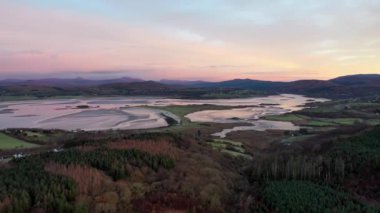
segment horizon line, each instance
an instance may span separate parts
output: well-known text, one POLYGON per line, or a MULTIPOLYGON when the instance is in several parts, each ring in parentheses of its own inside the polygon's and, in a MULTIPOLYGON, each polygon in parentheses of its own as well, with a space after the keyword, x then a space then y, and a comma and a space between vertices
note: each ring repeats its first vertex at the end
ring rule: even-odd
POLYGON ((83 76, 62 77, 55 76, 41 77, 37 76, 33 77, 21 77, 17 76, 11 77, 0 77, 0 81, 23 81, 44 80, 51 79, 62 80, 66 80, 79 79, 97 81, 106 80, 110 80, 126 78, 134 79, 138 81, 145 81, 143 82, 150 81, 158 82, 165 81, 171 81, 194 82, 198 81, 203 82, 219 82, 235 80, 254 80, 258 81, 277 82, 292 82, 305 80, 310 81, 316 80, 319 81, 327 81, 335 79, 341 77, 351 76, 374 75, 380 75, 376 73, 363 73, 361 74, 343 75, 330 78, 326 79, 320 78, 302 78, 291 80, 266 80, 258 78, 233 78, 217 80, 205 79, 207 80, 195 79, 170 79, 166 78, 156 79, 150 79, 125 75, 123 76, 96 77, 90 76, 86 77, 85 75, 83 76))

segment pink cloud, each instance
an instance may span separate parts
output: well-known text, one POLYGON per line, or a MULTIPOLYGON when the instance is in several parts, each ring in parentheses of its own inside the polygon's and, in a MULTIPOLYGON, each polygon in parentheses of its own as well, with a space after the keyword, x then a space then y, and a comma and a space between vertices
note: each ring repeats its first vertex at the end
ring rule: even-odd
MULTIPOLYGON (((189 31, 158 29, 145 24, 138 25, 93 15, 76 13, 71 11, 33 8, 14 4, 2 4, 0 11, 0 73, 23 72, 27 73, 44 72, 48 73, 72 70, 86 72, 97 70, 136 70, 141 76, 152 79, 165 78, 187 79, 202 78, 219 80, 231 78, 256 78, 268 80, 290 80, 302 78, 323 78, 332 77, 342 73, 355 73, 360 67, 374 73, 379 70, 379 63, 374 60, 362 61, 350 65, 338 62, 331 56, 311 54, 315 48, 308 45, 300 34, 301 47, 295 48, 294 43, 289 43, 278 40, 273 44, 256 42, 248 42, 243 38, 241 43, 229 41, 214 40, 200 34, 189 31)), ((264 32, 280 33, 283 29, 269 29, 262 28, 264 32)), ((241 32, 248 34, 253 30, 248 29, 241 32)), ((261 34, 259 38, 264 38, 268 35, 261 34)), ((270 35, 275 37, 280 35, 270 35)))

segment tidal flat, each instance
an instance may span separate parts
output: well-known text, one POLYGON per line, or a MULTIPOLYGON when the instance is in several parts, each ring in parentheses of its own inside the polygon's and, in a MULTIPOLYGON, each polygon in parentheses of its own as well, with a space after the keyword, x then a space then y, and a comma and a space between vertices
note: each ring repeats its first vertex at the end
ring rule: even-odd
MULTIPOLYGON (((175 120, 181 119, 174 114, 162 110, 158 110, 150 107, 180 105, 178 106, 201 105, 228 106, 232 109, 216 110, 208 110, 191 113, 185 116, 191 121, 196 122, 235 123, 251 123, 255 126, 254 122, 259 118, 266 115, 276 115, 298 110, 302 109, 304 104, 314 101, 324 101, 327 99, 315 99, 298 95, 283 94, 274 96, 247 98, 231 99, 200 100, 174 99, 155 97, 122 97, 87 99, 38 100, 5 102, 1 104, 8 113, 0 114, 0 129, 13 128, 29 128, 52 129, 93 131, 97 130, 118 129, 148 129, 168 126, 167 117, 171 117, 175 120), (240 108, 232 108, 235 106, 240 108)), ((282 128, 288 129, 289 124, 273 125, 276 123, 261 122, 263 125, 256 125, 256 128, 276 126, 281 129, 282 128)))

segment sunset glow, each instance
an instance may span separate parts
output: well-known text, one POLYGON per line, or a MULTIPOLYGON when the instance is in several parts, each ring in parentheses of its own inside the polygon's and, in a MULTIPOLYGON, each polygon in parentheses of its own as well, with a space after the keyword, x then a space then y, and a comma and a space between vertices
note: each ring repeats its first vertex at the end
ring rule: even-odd
POLYGON ((380 73, 380 1, 370 0, 357 1, 353 0, 331 1, 325 0, 218 0, 181 1, 169 0, 158 1, 140 0, 83 0, 79 1, 71 0, 62 1, 54 0, 2 0, 0 4, 0 78, 27 77, 44 75, 57 77, 64 76, 128 76, 149 79, 176 79, 191 80, 195 79, 220 80, 235 78, 245 78, 288 81, 299 79, 327 79, 342 75, 362 73, 380 73))

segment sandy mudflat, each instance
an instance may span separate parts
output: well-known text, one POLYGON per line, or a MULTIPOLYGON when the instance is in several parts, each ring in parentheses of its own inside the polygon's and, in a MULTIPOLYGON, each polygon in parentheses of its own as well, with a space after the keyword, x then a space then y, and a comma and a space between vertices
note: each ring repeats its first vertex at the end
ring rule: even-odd
POLYGON ((110 107, 90 109, 56 108, 58 105, 49 103, 44 105, 35 104, 21 105, 14 105, 18 110, 11 114, 1 115, 0 129, 11 128, 31 128, 54 129, 75 130, 79 129, 88 131, 95 130, 118 129, 141 129, 162 127, 167 125, 164 117, 158 112, 144 108, 123 108, 123 109, 115 107, 109 108, 110 107), (29 116, 33 113, 33 117, 29 116))
MULTIPOLYGON (((192 105, 211 104, 215 105, 238 106, 248 106, 245 108, 241 108, 226 110, 212 110, 193 113, 187 116, 191 121, 208 122, 231 123, 233 122, 240 123, 244 121, 250 122, 265 114, 281 114, 288 111, 301 109, 300 105, 304 104, 311 98, 295 95, 278 95, 258 98, 206 100, 192 100, 172 99, 148 97, 130 97, 83 99, 45 100, 22 101, 6 102, 2 103, 4 112, 13 112, 0 114, 0 129, 13 128, 34 128, 74 130, 78 129, 85 130, 128 129, 142 129, 163 127, 168 125, 165 119, 166 115, 178 121, 180 119, 169 112, 146 108, 144 106, 192 105), (79 108, 76 106, 89 106, 85 108, 79 108), (254 105, 258 107, 247 107, 254 105), (258 106, 263 103, 265 106, 258 106)), ((323 99, 314 99, 318 102, 323 99)))
POLYGON ((195 122, 206 122, 229 123, 240 123, 245 120, 247 121, 257 119, 262 116, 269 115, 274 115, 281 114, 291 111, 288 109, 270 107, 266 108, 256 107, 250 107, 248 108, 241 108, 225 110, 208 110, 196 112, 186 115, 186 117, 195 122))
POLYGON ((291 95, 284 95, 280 96, 270 96, 263 98, 257 98, 263 102, 258 103, 256 98, 255 103, 259 105, 245 108, 240 108, 225 110, 208 110, 195 112, 185 116, 193 122, 206 122, 229 123, 246 123, 251 124, 246 126, 239 126, 229 129, 225 129, 222 131, 212 135, 223 138, 229 133, 236 131, 242 131, 253 130, 257 131, 274 130, 297 130, 300 128, 294 125, 290 122, 269 121, 265 120, 258 120, 262 117, 268 115, 277 115, 302 109, 304 104, 311 101, 325 101, 325 99, 312 99, 301 96, 291 95))
POLYGON ((226 134, 237 131, 244 131, 253 130, 257 131, 276 130, 299 130, 299 127, 294 125, 290 122, 273 121, 263 120, 258 120, 256 121, 249 122, 253 125, 251 126, 240 126, 229 129, 225 129, 222 131, 211 135, 224 138, 228 135, 226 134))

